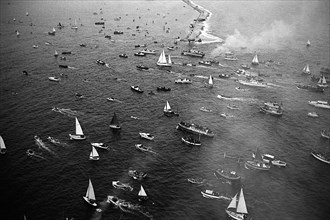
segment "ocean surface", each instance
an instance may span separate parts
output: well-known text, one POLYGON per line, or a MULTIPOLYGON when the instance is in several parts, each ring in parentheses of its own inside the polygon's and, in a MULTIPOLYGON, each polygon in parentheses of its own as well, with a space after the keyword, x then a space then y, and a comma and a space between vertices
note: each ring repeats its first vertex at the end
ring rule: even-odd
POLYGON ((314 84, 308 75, 302 75, 302 68, 309 63, 312 75, 319 76, 321 67, 328 67, 330 58, 329 25, 329 1, 198 1, 194 2, 211 12, 209 19, 202 24, 202 43, 191 43, 180 41, 174 51, 167 50, 177 37, 185 38, 189 32, 189 26, 200 14, 182 1, 0 1, 0 134, 7 145, 7 153, 0 158, 1 219, 43 219, 178 219, 182 220, 203 219, 228 219, 225 211, 230 200, 212 200, 201 197, 200 190, 211 189, 231 198, 243 187, 250 219, 288 220, 305 219, 321 220, 329 217, 330 187, 329 165, 314 159, 310 153, 312 149, 323 152, 329 151, 330 142, 320 136, 321 129, 330 129, 330 111, 308 105, 309 100, 330 100, 330 87, 321 93, 297 89, 295 83, 314 84), (261 63, 249 71, 265 75, 264 81, 270 84, 268 88, 245 87, 244 92, 234 89, 241 86, 235 79, 244 77, 233 73, 244 63, 250 64, 256 51, 261 63), (175 127, 182 120, 207 126, 216 134, 214 138, 201 138, 202 147, 190 147, 182 143, 181 137, 188 135, 175 127), (268 172, 244 169, 244 162, 250 159, 257 146, 262 153, 271 153, 288 164, 286 168, 273 167, 268 172), (258 108, 266 101, 283 102, 284 116, 276 117, 260 113, 258 108), (243 177, 237 185, 215 178, 214 171, 220 167, 237 171, 243 177), (215 60, 220 62, 209 67, 198 65, 199 58, 181 56, 181 51, 194 48, 206 53, 204 60, 215 60), (108 194, 140 206, 135 210, 125 212, 106 203, 108 194), (89 177, 93 184, 100 213, 84 201, 89 177), (100 161, 90 161, 91 142, 109 143, 110 151, 99 150, 100 161), (169 72, 155 65, 163 48, 175 63, 169 72), (68 134, 75 132, 75 116, 79 120, 87 139, 83 141, 71 141, 68 134), (142 48, 135 48, 139 44, 147 44, 149 49, 157 50, 157 55, 133 56, 142 48), (134 186, 132 193, 116 189, 111 184, 115 179, 134 186), (109 124, 115 111, 122 128, 120 134, 111 132, 109 124), (166 100, 181 116, 169 118, 162 115, 166 100), (148 177, 140 182, 128 176, 129 169, 146 172, 148 177), (139 203, 137 196, 141 183, 149 197, 145 203, 139 203), (200 186, 187 182, 188 178, 207 178, 207 185, 200 186), (141 152, 134 148, 135 143, 143 143, 156 153, 141 152), (180 77, 188 77, 194 82, 190 85, 178 85, 173 82, 180 77), (153 141, 139 139, 139 132, 149 132, 156 136, 153 141), (223 59, 226 51, 232 51, 239 61, 227 61, 223 59), (145 92, 141 95, 130 90, 131 85, 139 85, 145 92), (204 86, 211 74, 214 78, 215 86, 211 89, 204 86), (171 92, 156 92, 157 86, 171 87, 171 92), (217 99, 219 94, 235 97, 234 101, 217 99), (148 71, 137 71, 136 64, 151 67, 148 71), (57 139, 61 144, 55 145, 47 140, 48 135, 57 139), (306 113, 316 111, 321 117, 311 119, 306 113), (219 79, 220 73, 233 74, 231 79, 219 79), (35 134, 43 140, 44 145, 37 145, 34 139, 35 134), (48 81, 49 76, 62 77, 60 82, 48 81), (32 150, 41 157, 29 157, 25 152, 32 150), (240 110, 228 110, 227 104, 236 104, 240 110), (102 18, 105 22, 105 27, 93 24, 102 18), (96 65, 96 59, 104 60, 108 65, 96 65), (199 110, 202 106, 212 109, 212 113, 199 110), (107 97, 115 97, 120 102, 108 102, 107 97), (70 29, 75 19, 78 26, 78 30, 70 29), (221 112, 231 114, 231 118, 220 117, 221 112), (54 106, 63 109, 62 113, 51 110, 54 106), (196 66, 181 66, 183 62, 197 64, 196 66), (114 30, 123 31, 123 35, 113 35, 114 30), (54 26, 56 30, 55 36, 48 35, 54 26), (60 30, 56 27, 58 22, 66 26, 60 30), (61 55, 62 51, 72 51, 71 55, 61 55), (84 99, 76 98, 75 93, 83 94, 84 99), (59 68, 59 64, 71 66, 67 69, 59 68), (60 52, 59 57, 54 57, 54 50, 60 52), (118 56, 127 53, 127 60, 118 56), (149 95, 148 91, 154 91, 157 95, 149 95), (312 45, 306 48, 307 39, 312 45), (112 39, 107 39, 104 35, 111 35, 112 39), (25 70, 29 75, 21 74, 25 70))

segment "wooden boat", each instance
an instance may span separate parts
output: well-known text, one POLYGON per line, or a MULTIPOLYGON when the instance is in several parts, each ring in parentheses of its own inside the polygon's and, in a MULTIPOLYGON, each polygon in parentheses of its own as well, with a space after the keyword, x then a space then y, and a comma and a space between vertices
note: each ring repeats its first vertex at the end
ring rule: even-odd
POLYGON ((59 82, 60 80, 60 78, 51 76, 52 77, 48 77, 48 78, 50 81, 59 82))
POLYGON ((131 86, 131 90, 135 91, 139 93, 143 93, 144 91, 139 88, 139 86, 131 86))
POLYGON ((229 180, 238 180, 242 177, 235 172, 236 171, 231 171, 225 170, 222 168, 215 170, 215 176, 217 177, 219 176, 229 180))
POLYGON ((89 204, 95 207, 97 206, 96 202, 94 201, 96 200, 94 191, 92 183, 90 179, 89 178, 89 183, 86 194, 87 195, 83 196, 84 200, 89 204))
POLYGON ((321 133, 321 137, 328 139, 330 139, 330 132, 325 131, 327 130, 322 130, 321 133))
POLYGON ((92 146, 95 147, 102 149, 109 150, 109 146, 108 146, 103 143, 91 143, 92 146))
POLYGON ((141 132, 139 134, 141 138, 143 138, 149 140, 153 140, 154 138, 154 136, 149 133, 145 133, 141 132))
POLYGON ((119 181, 112 181, 112 184, 114 188, 120 189, 124 190, 133 191, 133 187, 128 184, 123 183, 119 181))
POLYGON ((265 171, 270 169, 270 166, 265 164, 263 160, 260 152, 258 148, 257 148, 255 153, 254 156, 253 161, 249 161, 245 162, 245 166, 246 168, 250 168, 258 170, 265 170, 265 171))
POLYGON ((181 139, 185 144, 193 146, 201 146, 201 143, 199 139, 196 139, 192 137, 182 137, 181 139))
POLYGON ((1 154, 5 154, 6 152, 6 147, 3 139, 1 135, 0 137, 0 152, 1 154))
POLYGON ((244 196, 242 187, 239 195, 238 202, 237 199, 237 194, 233 197, 231 201, 226 210, 225 210, 229 217, 230 217, 236 220, 245 220, 248 213, 244 196))
POLYGON ((75 119, 75 127, 76 131, 75 134, 69 134, 71 140, 82 140, 86 139, 86 136, 84 134, 80 124, 76 116, 75 119))
POLYGON ((94 146, 92 146, 92 148, 89 158, 91 160, 99 160, 100 158, 98 153, 94 146))
POLYGON ((170 106, 168 101, 167 100, 165 107, 164 105, 164 109, 163 111, 165 116, 170 117, 175 116, 179 116, 179 115, 178 113, 173 111, 171 108, 171 106, 170 106))
POLYGON ((139 194, 138 192, 139 201, 143 201, 148 199, 147 195, 142 185, 141 184, 140 189, 139 194))
POLYGON ((157 64, 158 66, 171 67, 172 65, 172 63, 170 55, 168 55, 168 59, 167 60, 165 54, 164 49, 160 55, 159 60, 158 58, 157 64))
POLYGON ((315 152, 317 151, 313 151, 311 152, 312 156, 313 156, 317 159, 325 163, 330 164, 330 157, 328 157, 325 153, 315 152))
POLYGON ((120 130, 121 128, 117 117, 115 111, 114 114, 110 123, 109 127, 112 129, 116 130, 120 130))
POLYGON ((176 128, 185 131, 197 134, 203 135, 209 137, 214 137, 215 134, 207 127, 198 125, 199 124, 190 123, 182 121, 180 122, 179 122, 176 128))
POLYGON ((254 65, 258 65, 259 63, 257 54, 255 54, 254 58, 253 56, 252 64, 254 65))

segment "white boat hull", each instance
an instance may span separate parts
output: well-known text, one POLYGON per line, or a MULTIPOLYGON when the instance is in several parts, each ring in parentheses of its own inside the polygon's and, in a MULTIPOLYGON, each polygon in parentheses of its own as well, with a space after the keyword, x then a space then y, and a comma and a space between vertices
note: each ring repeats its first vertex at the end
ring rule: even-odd
POLYGON ((244 220, 244 214, 242 214, 234 212, 227 210, 225 210, 226 212, 229 216, 230 217, 236 220, 244 220))
POLYGON ((89 204, 95 207, 98 205, 94 202, 90 200, 88 199, 90 198, 88 198, 84 196, 83 195, 83 199, 89 204))
POLYGON ((71 140, 85 140, 86 138, 86 136, 84 135, 77 135, 69 134, 71 140))

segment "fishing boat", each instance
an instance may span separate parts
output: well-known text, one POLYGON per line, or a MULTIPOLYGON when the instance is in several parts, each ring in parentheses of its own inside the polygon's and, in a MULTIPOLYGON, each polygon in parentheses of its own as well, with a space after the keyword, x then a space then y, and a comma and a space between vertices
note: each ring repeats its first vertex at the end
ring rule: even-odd
POLYGON ((190 84, 193 82, 191 80, 187 78, 185 78, 181 79, 175 80, 175 83, 178 84, 190 84))
POLYGON ((252 79, 248 80, 238 80, 240 84, 249 86, 262 87, 268 87, 267 83, 260 82, 256 80, 252 79))
POLYGON ((77 31, 78 28, 77 23, 75 18, 74 23, 74 25, 70 27, 72 28, 70 29, 76 29, 77 31))
POLYGON ((201 58, 205 56, 205 53, 202 52, 194 49, 189 49, 191 50, 186 51, 188 50, 183 50, 181 54, 181 55, 188 56, 197 57, 201 57, 201 58))
POLYGON ((230 217, 236 220, 242 220, 246 219, 248 213, 244 196, 243 191, 243 189, 241 188, 238 200, 237 202, 237 194, 233 197, 231 201, 226 210, 225 210, 229 217, 230 217))
POLYGON ((132 90, 139 93, 143 93, 144 91, 139 88, 139 86, 131 86, 131 90, 132 90))
POLYGON ((129 170, 128 173, 129 176, 136 180, 141 180, 145 178, 146 178, 147 174, 147 173, 136 171, 138 170, 129 170))
POLYGON ((330 139, 330 132, 325 131, 327 130, 322 130, 321 132, 321 136, 324 138, 330 139))
POLYGON ((207 190, 201 191, 202 196, 205 198, 216 199, 220 199, 224 197, 219 194, 221 193, 216 192, 213 190, 205 189, 207 190))
POLYGON ((146 198, 148 198, 146 193, 142 185, 141 185, 139 193, 138 192, 139 201, 143 201, 148 199, 146 198))
POLYGON ((86 139, 86 136, 84 134, 80 124, 76 116, 75 119, 75 127, 76 131, 75 134, 69 134, 71 140, 82 140, 86 139))
POLYGON ((166 101, 166 106, 165 104, 164 109, 163 111, 165 116, 170 117, 175 116, 179 116, 179 113, 175 112, 171 109, 171 106, 170 106, 168 101, 166 101))
POLYGON ((60 81, 60 78, 52 76, 47 78, 51 81, 58 82, 60 81))
POLYGON ((308 48, 311 44, 309 39, 306 44, 306 45, 308 48))
POLYGON ((100 158, 98 153, 94 146, 92 146, 92 148, 89 158, 91 160, 99 160, 100 158))
POLYGON ((199 124, 190 123, 182 121, 180 122, 179 122, 176 128, 185 131, 197 134, 204 135, 208 137, 214 137, 215 134, 207 127, 198 125, 199 124))
POLYGON ((114 188, 120 189, 124 190, 133 191, 133 187, 128 184, 120 182, 121 181, 112 181, 112 184, 114 188))
POLYGON ((102 149, 109 150, 109 146, 105 145, 107 144, 101 143, 91 143, 92 146, 95 147, 102 149))
POLYGON ((234 171, 229 171, 222 168, 220 168, 216 170, 214 174, 215 174, 216 178, 217 177, 219 176, 229 180, 238 180, 242 177, 239 175, 234 171))
POLYGON ((109 127, 112 129, 116 130, 120 130, 121 128, 117 117, 115 111, 114 114, 110 123, 109 127))
POLYGON ((252 64, 254 65, 258 65, 259 63, 257 54, 255 54, 254 58, 253 56, 252 64))
POLYGON ((319 115, 315 112, 309 112, 307 115, 310 117, 319 117, 319 115))
POLYGON ((201 146, 201 142, 200 139, 196 139, 190 136, 186 137, 182 137, 181 140, 186 144, 192 146, 201 146))
POLYGON ((323 108, 330 109, 330 106, 328 102, 327 101, 323 101, 317 100, 319 101, 308 101, 309 104, 314 106, 317 107, 323 108))
POLYGON ((96 200, 94 191, 92 183, 90 179, 89 178, 89 183, 86 194, 87 195, 83 196, 84 200, 89 204, 96 207, 97 205, 95 201, 96 200))
POLYGON ((139 134, 141 138, 143 138, 149 140, 153 140, 154 138, 154 136, 149 133, 145 133, 141 132, 139 134))
POLYGON ((6 152, 6 147, 3 139, 1 135, 0 137, 0 152, 1 154, 5 154, 6 152))
POLYGON ((141 144, 135 144, 136 149, 140 150, 141 151, 146 152, 150 151, 150 147, 146 147, 145 145, 141 144))
POLYGON ((208 87, 211 88, 212 88, 214 83, 213 82, 213 78, 210 74, 208 81, 208 87))
POLYGON ((309 66, 307 63, 306 65, 303 69, 302 72, 306 74, 310 74, 310 71, 309 66))
POLYGON ((253 158, 253 161, 249 161, 245 162, 245 166, 246 168, 250 168, 258 170, 269 170, 270 168, 270 166, 265 164, 263 160, 260 152, 258 148, 257 148, 253 158))
POLYGON ((318 80, 317 86, 325 88, 328 87, 326 79, 324 75, 323 74, 321 78, 320 76, 319 82, 318 80))
POLYGON ((164 50, 163 50, 161 54, 160 55, 159 60, 158 58, 157 65, 160 66, 171 67, 172 65, 172 63, 170 55, 168 55, 168 61, 166 58, 164 50))

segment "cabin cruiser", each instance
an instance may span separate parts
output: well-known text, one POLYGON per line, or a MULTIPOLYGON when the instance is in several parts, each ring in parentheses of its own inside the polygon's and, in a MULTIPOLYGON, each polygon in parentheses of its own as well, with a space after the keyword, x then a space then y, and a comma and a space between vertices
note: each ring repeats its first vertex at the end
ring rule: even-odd
POLYGON ((328 102, 326 101, 322 101, 318 100, 320 101, 308 101, 309 104, 314 106, 317 107, 330 109, 330 106, 328 102))
POLYGON ((195 124, 182 121, 180 122, 179 122, 176 128, 185 131, 198 134, 203 135, 210 137, 214 137, 214 134, 208 127, 202 126, 195 124))
POLYGON ((191 49, 187 51, 185 50, 182 51, 181 55, 189 56, 198 57, 204 57, 205 55, 206 54, 202 52, 194 49, 191 49))
POLYGON ((187 78, 185 78, 181 79, 175 80, 175 83, 178 84, 190 84, 193 82, 191 80, 187 78))

